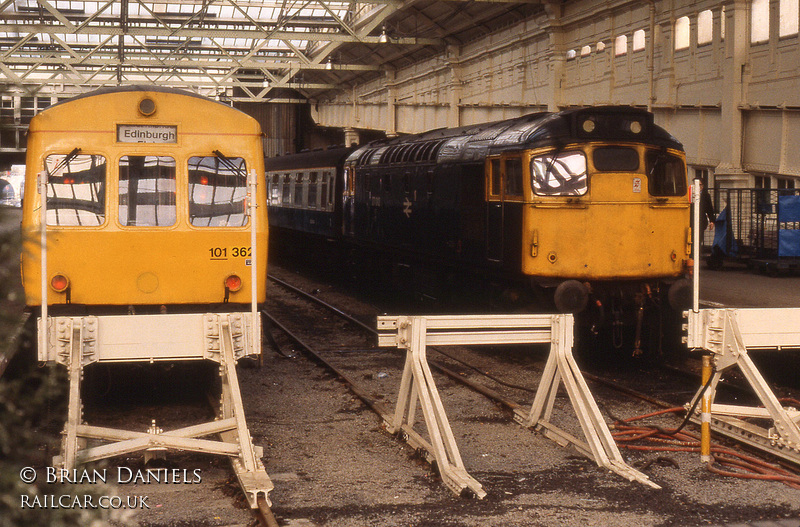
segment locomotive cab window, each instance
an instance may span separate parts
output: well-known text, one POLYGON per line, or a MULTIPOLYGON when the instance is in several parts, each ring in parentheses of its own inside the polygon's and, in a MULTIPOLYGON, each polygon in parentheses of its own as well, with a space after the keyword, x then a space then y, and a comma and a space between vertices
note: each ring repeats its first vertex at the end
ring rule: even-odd
POLYGON ((196 156, 189 158, 188 167, 189 193, 189 218, 192 226, 223 227, 239 227, 247 224, 246 207, 245 201, 247 190, 247 175, 246 164, 243 158, 222 158, 215 156, 196 156))
POLYGON ((584 153, 580 151, 567 151, 563 152, 553 152, 531 158, 531 182, 535 194, 545 196, 574 196, 585 195, 588 190, 587 161, 584 153))
POLYGON ((511 199, 521 199, 523 195, 523 175, 521 158, 517 157, 504 159, 504 198, 511 199))
POLYGON ((119 162, 119 223, 124 226, 170 226, 176 224, 176 165, 173 157, 163 156, 122 156, 119 162))
POLYGON ((502 187, 501 176, 502 178, 501 165, 501 159, 491 159, 490 163, 489 186, 488 190, 489 198, 500 199, 502 187))
POLYGON ((653 196, 659 197, 678 196, 686 195, 687 189, 686 175, 683 162, 680 158, 669 154, 664 151, 649 151, 646 155, 646 169, 649 193, 653 196))
POLYGON ((49 155, 45 160, 45 166, 48 176, 46 225, 65 226, 97 226, 105 223, 106 158, 99 155, 71 155, 49 155))

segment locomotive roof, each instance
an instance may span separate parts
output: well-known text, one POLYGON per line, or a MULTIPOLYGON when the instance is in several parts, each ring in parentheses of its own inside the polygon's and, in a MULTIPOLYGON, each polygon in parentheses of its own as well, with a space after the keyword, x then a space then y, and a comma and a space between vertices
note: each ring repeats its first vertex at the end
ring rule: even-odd
POLYGON ((577 141, 592 141, 607 140, 644 142, 662 147, 683 150, 682 144, 674 137, 661 127, 655 124, 653 114, 643 109, 626 106, 602 106, 564 110, 556 113, 542 112, 506 120, 455 128, 444 128, 416 134, 372 142, 359 148, 349 156, 348 162, 359 164, 380 164, 415 161, 458 162, 476 162, 482 160, 488 155, 528 148, 565 145, 577 141))

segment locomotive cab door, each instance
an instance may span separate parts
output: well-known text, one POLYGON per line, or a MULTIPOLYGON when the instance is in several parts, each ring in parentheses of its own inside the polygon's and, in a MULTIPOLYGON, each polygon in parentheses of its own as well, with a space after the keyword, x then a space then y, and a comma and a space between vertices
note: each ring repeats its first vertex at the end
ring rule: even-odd
POLYGON ((494 262, 512 266, 516 265, 519 245, 518 235, 521 227, 521 203, 523 199, 523 182, 521 157, 517 155, 488 157, 486 167, 487 223, 486 252, 488 260, 494 262))
POLYGON ((486 240, 486 256, 489 261, 502 263, 503 249, 503 213, 502 190, 502 163, 499 157, 487 159, 486 166, 487 219, 486 240))

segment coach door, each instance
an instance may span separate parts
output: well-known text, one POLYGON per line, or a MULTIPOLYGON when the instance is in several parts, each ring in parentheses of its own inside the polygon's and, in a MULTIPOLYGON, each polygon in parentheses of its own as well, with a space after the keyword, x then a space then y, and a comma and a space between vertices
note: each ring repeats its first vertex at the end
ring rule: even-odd
POLYGON ((502 190, 502 162, 500 157, 487 159, 486 173, 487 179, 486 185, 487 197, 487 212, 486 249, 487 259, 491 261, 501 262, 503 254, 503 213, 502 190))

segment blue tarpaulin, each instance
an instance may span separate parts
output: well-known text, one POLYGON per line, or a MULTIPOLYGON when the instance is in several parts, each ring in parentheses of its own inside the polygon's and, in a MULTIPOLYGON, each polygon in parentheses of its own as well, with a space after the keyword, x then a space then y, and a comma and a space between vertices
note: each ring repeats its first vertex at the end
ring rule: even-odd
POLYGON ((724 256, 734 257, 738 255, 738 247, 736 241, 733 237, 729 219, 730 216, 729 207, 726 206, 717 216, 714 222, 715 226, 714 241, 713 239, 712 250, 716 249, 724 256))
POLYGON ((800 230, 795 230, 781 229, 779 232, 779 244, 778 253, 779 257, 796 257, 800 256, 800 230))
POLYGON ((796 195, 778 196, 778 219, 779 227, 778 240, 779 244, 778 249, 778 253, 779 257, 796 257, 800 256, 800 229, 793 228, 789 229, 783 227, 785 223, 800 222, 800 196, 796 195))
POLYGON ((785 196, 779 196, 778 201, 778 223, 791 222, 800 222, 800 195, 789 195, 785 196))

